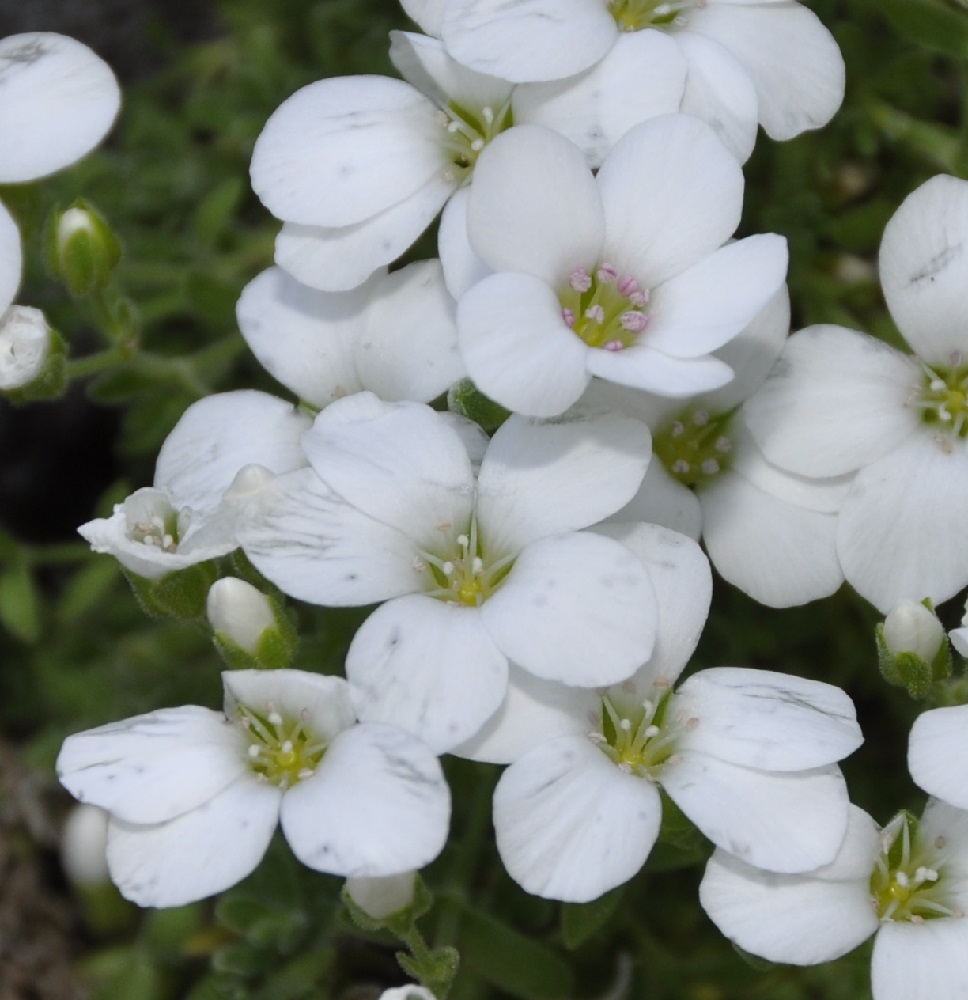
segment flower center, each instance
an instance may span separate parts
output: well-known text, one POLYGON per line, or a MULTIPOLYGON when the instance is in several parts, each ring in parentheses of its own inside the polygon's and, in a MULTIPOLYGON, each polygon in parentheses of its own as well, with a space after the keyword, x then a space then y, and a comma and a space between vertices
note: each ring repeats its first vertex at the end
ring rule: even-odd
POLYGON ((444 149, 448 160, 448 165, 444 173, 444 179, 460 184, 468 177, 484 147, 498 134, 511 127, 514 121, 509 100, 498 109, 488 105, 478 110, 465 108, 455 102, 441 109, 439 119, 445 131, 444 149))
POLYGON ((608 7, 619 29, 625 33, 650 28, 665 29, 682 26, 685 22, 685 13, 690 9, 704 5, 705 0, 607 0, 608 7))
POLYGON ((733 413, 710 414, 702 409, 693 410, 687 409, 656 433, 653 442, 653 450, 671 476, 687 487, 694 488, 706 484, 729 467, 733 444, 728 432, 733 413))
POLYGON ((920 413, 922 422, 954 438, 968 439, 968 364, 948 368, 936 366, 932 368, 922 362, 923 372, 922 384, 915 404, 920 413))
POLYGON ((601 729, 592 731, 589 736, 620 770, 654 781, 661 766, 672 756, 679 733, 678 723, 671 717, 670 708, 673 698, 671 690, 658 691, 654 689, 651 697, 632 705, 615 690, 602 697, 601 729))
POLYGON ((171 508, 144 515, 129 527, 129 536, 132 540, 154 547, 166 553, 173 553, 177 551, 178 544, 180 539, 177 513, 171 508))
POLYGON ((491 562, 486 558, 475 514, 471 520, 468 532, 458 535, 452 548, 442 556, 422 551, 415 562, 415 568, 428 571, 430 581, 429 596, 451 603, 457 603, 472 607, 479 607, 499 588, 510 571, 514 558, 513 554, 491 562))
POLYGON ((264 714, 241 704, 237 706, 237 720, 250 740, 247 750, 247 757, 250 769, 264 780, 285 789, 312 775, 325 753, 326 745, 305 728, 305 720, 302 716, 294 718, 283 716, 269 703, 264 714))
POLYGON ((645 309, 649 296, 648 290, 641 289, 636 279, 630 275, 620 275, 614 266, 603 262, 591 273, 583 267, 576 268, 569 277, 567 285, 558 292, 564 322, 590 347, 613 351, 622 350, 632 345, 648 325, 648 316, 645 309))
POLYGON ((933 851, 924 849, 917 839, 918 820, 907 812, 902 812, 882 831, 882 850, 877 860, 870 882, 872 901, 879 920, 889 922, 920 922, 931 919, 963 916, 962 912, 950 904, 949 894, 944 889, 944 869, 931 865, 933 851))

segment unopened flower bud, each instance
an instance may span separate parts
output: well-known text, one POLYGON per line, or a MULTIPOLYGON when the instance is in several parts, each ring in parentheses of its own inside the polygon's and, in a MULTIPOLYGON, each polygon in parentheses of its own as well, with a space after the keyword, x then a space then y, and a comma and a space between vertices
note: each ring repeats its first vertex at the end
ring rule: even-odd
POLYGON ((74 295, 82 295, 101 289, 106 285, 121 256, 120 243, 103 216, 82 199, 71 207, 55 215, 48 236, 47 255, 49 268, 53 275, 64 283, 74 295))
POLYGON ((887 616, 883 624, 876 627, 876 637, 881 673, 888 682, 906 688, 912 697, 919 698, 924 696, 929 685, 950 675, 950 654, 943 626, 932 609, 928 606, 910 601, 902 601, 887 616))
POLYGON ((206 606, 206 612, 214 633, 216 647, 228 665, 238 669, 287 667, 295 651, 296 637, 292 624, 279 604, 245 581, 230 576, 215 582, 209 591, 206 606))
POLYGON ((107 832, 109 816, 105 810, 90 804, 78 804, 71 810, 64 827, 61 840, 61 858, 63 870, 71 883, 78 886, 90 886, 99 885, 110 881, 106 858, 107 832))
POLYGON ((49 327, 43 313, 36 308, 14 305, 0 319, 0 389, 22 399, 49 398, 60 394, 64 384, 64 348, 59 336, 49 327))
POLYGON ((411 871, 398 875, 382 877, 349 877, 345 882, 344 891, 362 912, 374 920, 379 921, 410 906, 414 900, 415 886, 415 873, 411 871))

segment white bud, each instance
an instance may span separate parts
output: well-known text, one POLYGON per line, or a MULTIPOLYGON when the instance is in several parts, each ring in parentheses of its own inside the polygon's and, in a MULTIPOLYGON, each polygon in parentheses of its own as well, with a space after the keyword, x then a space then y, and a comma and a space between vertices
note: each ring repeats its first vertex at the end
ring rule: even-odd
POLYGON ((345 890, 353 901, 362 911, 375 920, 380 920, 407 907, 414 901, 415 873, 411 871, 398 875, 379 877, 351 877, 346 879, 345 890))
POLYGON ((51 331, 42 312, 35 308, 13 305, 0 320, 0 390, 6 391, 19 389, 38 378, 42 371, 50 349, 51 331))
POLYGON ((379 1000, 437 1000, 434 996, 427 988, 414 985, 390 988, 381 994, 379 1000))
POLYGON ((217 581, 209 590, 206 605, 206 613, 214 631, 223 635, 247 652, 254 654, 264 631, 275 626, 275 618, 269 602, 265 595, 248 583, 237 578, 227 577, 217 581))
POLYGON ((925 662, 930 664, 938 653, 944 638, 944 629, 936 615, 922 604, 909 601, 902 601, 888 614, 883 626, 883 637, 891 653, 895 656, 905 653, 913 653, 925 662))
POLYGON ((107 832, 109 816, 105 810, 91 804, 77 804, 69 814, 63 830, 61 841, 61 858, 63 870, 71 883, 80 886, 97 886, 110 881, 106 858, 107 832))

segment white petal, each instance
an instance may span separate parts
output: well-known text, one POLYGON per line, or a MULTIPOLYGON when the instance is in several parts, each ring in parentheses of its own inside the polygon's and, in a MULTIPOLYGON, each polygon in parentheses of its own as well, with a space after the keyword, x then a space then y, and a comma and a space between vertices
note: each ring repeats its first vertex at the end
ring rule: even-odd
POLYGON ((539 279, 526 274, 502 273, 485 278, 464 295, 458 305, 459 348, 470 376, 481 391, 508 409, 527 415, 547 417, 558 415, 579 399, 590 379, 585 360, 593 353, 563 322, 560 303, 554 291, 539 279))
POLYGON ((661 819, 661 805, 656 788, 648 782, 621 771, 585 737, 565 737, 542 745, 510 766, 499 781, 494 793, 494 820, 498 851, 511 877, 533 895, 573 902, 588 902, 630 879, 646 860, 657 837, 661 819))
POLYGON ((164 822, 198 807, 247 773, 244 736, 219 713, 195 705, 159 710, 67 737, 55 765, 61 782, 79 801, 93 803, 125 820, 145 824, 164 822))
POLYGON ((856 750, 863 741, 852 700, 841 690, 829 684, 772 671, 723 667, 703 670, 689 677, 677 691, 674 701, 677 714, 699 721, 682 736, 681 748, 707 754, 729 763, 766 771, 801 771, 837 762, 856 750))
POLYGON ((406 82, 383 77, 363 75, 322 80, 300 89, 272 113, 255 145, 251 166, 252 188, 275 217, 303 225, 339 227, 360 223, 414 195, 444 169, 444 130, 437 120, 438 108, 406 82))
POLYGON ((562 532, 579 530, 604 519, 630 500, 641 482, 651 455, 651 437, 646 426, 638 421, 614 414, 585 420, 543 424, 512 416, 495 434, 485 456, 478 479, 478 518, 490 552, 515 553, 531 540, 562 532), (596 483, 595 490, 575 486, 596 483))
POLYGON ((910 1000, 914 997, 943 997, 958 1000, 968 999, 968 926, 963 918, 929 920, 922 923, 884 923, 875 938, 871 969, 872 991, 877 1000, 910 1000))
POLYGON ((260 465, 276 475, 292 471, 308 464, 299 443, 301 435, 311 424, 309 417, 284 400, 256 390, 239 390, 208 396, 189 406, 160 448, 155 471, 155 487, 168 490, 176 507, 186 506, 201 514, 213 511, 241 469, 250 464, 260 465))
POLYGON ((208 802, 166 823, 151 826, 130 824, 114 819, 109 825, 107 857, 111 877, 125 897, 141 906, 164 907, 179 906, 220 892, 239 882, 255 869, 264 855, 277 824, 281 791, 277 788, 246 776, 228 787, 208 802))
POLYGON ((426 745, 397 727, 363 723, 341 734, 328 748, 315 774, 290 788, 283 797, 280 820, 285 836, 298 860, 315 870, 346 876, 384 877, 421 868, 437 856, 446 841, 450 812, 450 794, 436 757, 426 745))
POLYGON ((440 30, 447 0, 401 0, 401 6, 408 16, 425 32, 429 35, 436 37, 440 37, 440 30))
POLYGON ((645 391, 676 398, 686 397, 720 388, 732 380, 733 372, 729 366, 713 357, 686 359, 675 358, 650 348, 645 341, 623 351, 589 350, 586 362, 588 371, 604 379, 645 391))
POLYGON ((856 478, 838 518, 837 547, 846 580, 885 614, 901 600, 931 598, 936 605, 955 595, 968 581, 968 508, 962 501, 968 493, 968 467, 964 442, 959 441, 948 454, 926 429, 920 431, 889 455, 863 469, 856 478))
POLYGON ((660 525, 685 535, 695 540, 699 538, 702 530, 702 512, 698 498, 694 492, 671 477, 659 459, 651 461, 640 489, 631 502, 611 518, 610 522, 622 523, 638 521, 660 525))
POLYGON ((450 604, 422 595, 412 595, 388 603, 375 611, 359 629, 346 656, 346 674, 354 690, 354 702, 361 720, 393 723, 412 733, 441 753, 474 735, 503 702, 507 683, 507 659, 488 635, 478 609, 450 604))
POLYGON ((658 610, 656 642, 649 663, 631 679, 645 696, 656 682, 672 685, 695 650, 707 618, 711 601, 713 584, 709 562, 695 541, 673 530, 654 524, 603 524, 595 530, 617 540, 644 562, 648 569, 656 595, 658 610))
POLYGON ((481 608, 484 624, 502 651, 521 667, 538 676, 576 686, 596 687, 623 680, 650 656, 654 644, 656 620, 655 594, 645 565, 619 543, 594 534, 582 532, 548 537, 530 544, 521 552, 500 589, 481 608))
POLYGON ((968 705, 932 709, 918 716, 911 731, 908 754, 908 765, 912 777, 919 787, 961 809, 968 809, 968 789, 962 765, 968 750, 968 705))
POLYGON ((718 572, 728 581, 758 602, 770 607, 790 607, 828 596, 838 589, 844 579, 836 549, 836 515, 799 507, 761 489, 737 472, 731 470, 701 490, 700 498, 703 514, 703 535, 707 550, 718 572))
POLYGON ((462 295, 484 278, 493 272, 478 256, 470 246, 467 229, 467 205, 470 188, 465 186, 455 192, 443 209, 438 230, 438 251, 447 289, 455 299, 460 299, 462 295))
POLYGON ((806 476, 833 476, 850 472, 890 451, 917 428, 916 417, 907 404, 913 388, 921 383, 918 363, 875 338, 836 326, 811 326, 791 336, 769 378, 743 407, 746 422, 767 458, 781 467, 806 476))
POLYGON ((759 103, 759 119, 768 135, 773 139, 784 140, 826 124, 838 109, 843 99, 845 82, 844 61, 834 38, 813 13, 799 3, 708 4, 691 12, 689 29, 719 42, 737 58, 752 79, 759 103))
POLYGON ((303 447, 318 475, 349 504, 381 523, 401 531, 432 552, 468 528, 473 501, 474 481, 470 460, 460 438, 451 425, 426 405, 406 401, 387 403, 368 393, 360 393, 337 401, 321 412, 303 439, 303 447))
POLYGON ((356 224, 332 228, 286 223, 278 235, 275 244, 275 261, 296 279, 321 290, 340 291, 351 289, 363 283, 374 271, 391 263, 410 247, 433 220, 454 189, 454 182, 440 176, 435 176, 411 196, 356 224))
POLYGON ((649 305, 649 324, 643 339, 652 348, 677 358, 695 358, 720 348, 752 322, 785 281, 788 258, 785 238, 772 234, 764 234, 737 241, 721 248, 655 289, 649 305))
POLYGON ((594 0, 575 0, 567 4, 557 0, 515 0, 514 4, 499 0, 450 0, 444 14, 441 33, 448 50, 456 60, 481 72, 516 82, 565 78, 581 71, 602 57, 617 38, 618 28, 606 7, 594 0))
POLYGON ((483 151, 476 166, 468 204, 468 230, 471 246, 484 262, 496 271, 513 271, 534 275, 555 288, 578 267, 592 268, 597 261, 603 234, 602 206, 594 178, 577 146, 548 128, 524 124, 497 136, 483 151))
POLYGON ((13 301, 20 284, 22 268, 22 254, 19 231, 13 218, 0 201, 0 317, 5 313, 13 301))
POLYGON ((0 85, 2 89, 3 114, 0 118, 0 146, 4 151, 0 167, 0 184, 21 183, 38 179, 74 163, 100 142, 112 125, 120 109, 121 95, 117 81, 108 65, 86 46, 67 36, 44 31, 6 36, 0 43, 0 85))
POLYGON ((676 114, 659 117, 636 126, 623 137, 609 155, 596 177, 605 211, 606 238, 602 256, 616 267, 635 276, 641 285, 651 288, 686 269, 720 246, 732 235, 740 220, 744 183, 740 165, 707 125, 689 116, 676 114))
POLYGON ((736 766, 704 754, 680 751, 665 764, 658 779, 671 798, 713 843, 757 868, 784 873, 803 873, 831 862, 844 838, 848 816, 848 799, 844 779, 837 766, 793 773, 772 773, 736 766))
POLYGON ((514 122, 544 125, 565 136, 582 149, 589 167, 597 168, 618 140, 633 126, 655 116, 679 111, 686 79, 686 64, 676 40, 660 31, 651 29, 621 34, 605 57, 579 76, 560 81, 519 85, 513 93, 514 122))
POLYGON ((272 480, 260 499, 260 514, 244 524, 239 533, 242 547, 259 571, 292 597, 315 604, 335 606, 364 605, 423 589, 426 583, 425 569, 413 564, 417 553, 412 539, 356 510, 328 489, 311 469, 272 480))
POLYGON ((758 100, 752 81, 743 67, 731 53, 716 42, 693 32, 683 31, 675 36, 688 65, 684 94, 680 110, 702 120, 709 125, 741 164, 746 162, 754 147, 758 126, 758 100))
POLYGON ((968 351, 968 337, 965 332, 964 317, 968 308, 968 249, 964 235, 968 230, 968 182, 946 175, 939 175, 926 182, 905 199, 885 228, 879 255, 879 272, 885 298, 894 320, 915 351, 930 363, 951 364, 954 353, 963 358, 968 351))

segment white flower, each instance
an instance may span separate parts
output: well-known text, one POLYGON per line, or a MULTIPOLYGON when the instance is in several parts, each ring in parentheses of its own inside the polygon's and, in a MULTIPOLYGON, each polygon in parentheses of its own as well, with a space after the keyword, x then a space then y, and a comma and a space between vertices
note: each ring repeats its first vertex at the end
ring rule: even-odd
POLYGON ((379 1000, 436 1000, 432 992, 424 987, 420 987, 413 985, 407 985, 408 986, 390 988, 381 993, 379 1000))
POLYGON ((157 460, 153 487, 141 488, 116 507, 111 517, 90 521, 77 529, 95 551, 112 554, 131 572, 150 579, 226 554, 238 546, 237 530, 251 493, 258 490, 272 474, 286 472, 306 464, 298 439, 311 420, 289 404, 259 391, 242 390, 207 397, 189 407, 166 439, 157 460))
POLYGON ((917 354, 911 357, 863 334, 833 326, 813 326, 791 337, 773 374, 745 407, 747 423, 769 461, 805 477, 829 477, 857 472, 838 515, 837 550, 846 580, 885 614, 902 599, 928 597, 938 605, 968 584, 968 507, 962 501, 968 490, 968 329, 963 321, 968 303, 968 258, 956 249, 968 234, 968 182, 941 175, 924 184, 906 199, 886 227, 880 251, 881 278, 890 313, 917 354))
POLYGON ((454 191, 469 178, 481 149, 510 123, 511 85, 460 66, 445 54, 438 40, 394 32, 390 56, 409 82, 376 76, 360 76, 322 80, 301 89, 275 110, 257 141, 251 165, 252 186, 267 208, 286 223, 276 243, 276 262, 296 278, 316 288, 333 291, 351 289, 404 252, 428 226, 454 191))
POLYGON ((962 618, 960 627, 953 629, 949 632, 949 638, 952 644, 959 653, 964 657, 968 657, 968 604, 966 604, 965 612, 962 618))
POLYGON ((358 630, 347 655, 346 672, 355 689, 361 718, 397 722, 442 751, 472 736, 505 697, 509 659, 535 675, 589 687, 626 678, 651 651, 654 631, 654 596, 647 569, 617 542, 579 530, 604 519, 633 495, 648 463, 648 431, 640 422, 617 416, 542 425, 511 417, 490 440, 476 478, 468 450, 450 419, 414 402, 385 403, 365 392, 330 404, 302 439, 312 468, 277 478, 266 490, 266 517, 245 527, 242 547, 262 573, 289 595, 315 604, 345 606, 385 601, 358 630))
POLYGON ((51 332, 44 315, 40 310, 31 307, 13 306, 0 316, 0 390, 9 391, 21 388, 41 376, 51 345, 51 332))
POLYGON ((736 335, 755 317, 784 282, 787 260, 786 240, 773 234, 754 236, 723 246, 739 222, 744 181, 738 164, 707 126, 684 115, 666 115, 634 127, 614 148, 595 177, 576 146, 550 130, 522 125, 496 138, 482 154, 468 198, 468 235, 472 249, 493 272, 464 293, 458 304, 459 346, 470 376, 484 393, 513 411, 539 416, 556 415, 577 401, 593 376, 663 395, 681 397, 720 387, 733 376, 730 368, 710 354, 736 335))
POLYGON ((781 875, 762 872, 718 850, 709 861, 700 889, 700 902, 717 927, 740 948, 771 961, 810 966, 842 956, 873 934, 872 987, 874 1000, 911 1000, 932 997, 960 998, 968 995, 968 836, 968 814, 936 800, 929 800, 920 822, 903 812, 879 833, 870 816, 853 806, 847 834, 833 863, 805 875, 781 875))
POLYGON ((624 683, 592 692, 533 685, 513 687, 499 717, 472 744, 459 749, 479 759, 513 760, 494 792, 494 820, 499 852, 511 876, 530 893, 575 902, 588 901, 631 878, 645 862, 659 834, 662 815, 660 787, 709 839, 724 849, 776 871, 804 871, 830 861, 842 840, 847 820, 847 791, 835 762, 854 750, 862 741, 849 697, 829 685, 767 671, 725 667, 699 671, 674 690, 672 686, 691 654, 708 611, 712 583, 708 565, 695 543, 666 529, 643 525, 610 528, 653 572, 660 607, 656 649, 650 661, 624 683))
POLYGON ((197 706, 163 709, 68 737, 57 760, 60 781, 81 801, 97 804, 111 813, 107 849, 108 869, 123 895, 143 906, 176 906, 220 892, 247 876, 259 863, 279 822, 294 854, 310 868, 343 876, 386 876, 417 868, 433 859, 445 843, 450 807, 449 793, 436 758, 424 744, 393 726, 357 723, 345 680, 292 670, 224 672, 225 714, 197 706))
POLYGON ((264 271, 245 287, 237 305, 239 327, 253 353, 274 377, 310 404, 322 408, 337 398, 367 389, 387 400, 408 399, 429 403, 465 374, 458 354, 454 303, 444 287, 439 261, 425 261, 409 265, 391 274, 379 273, 352 292, 322 292, 301 284, 277 267, 264 271))
POLYGON ((908 763, 911 776, 919 786, 933 796, 961 809, 968 809, 968 781, 966 781, 964 763, 968 746, 968 705, 955 705, 928 710, 919 715, 912 728, 909 741, 908 763))

